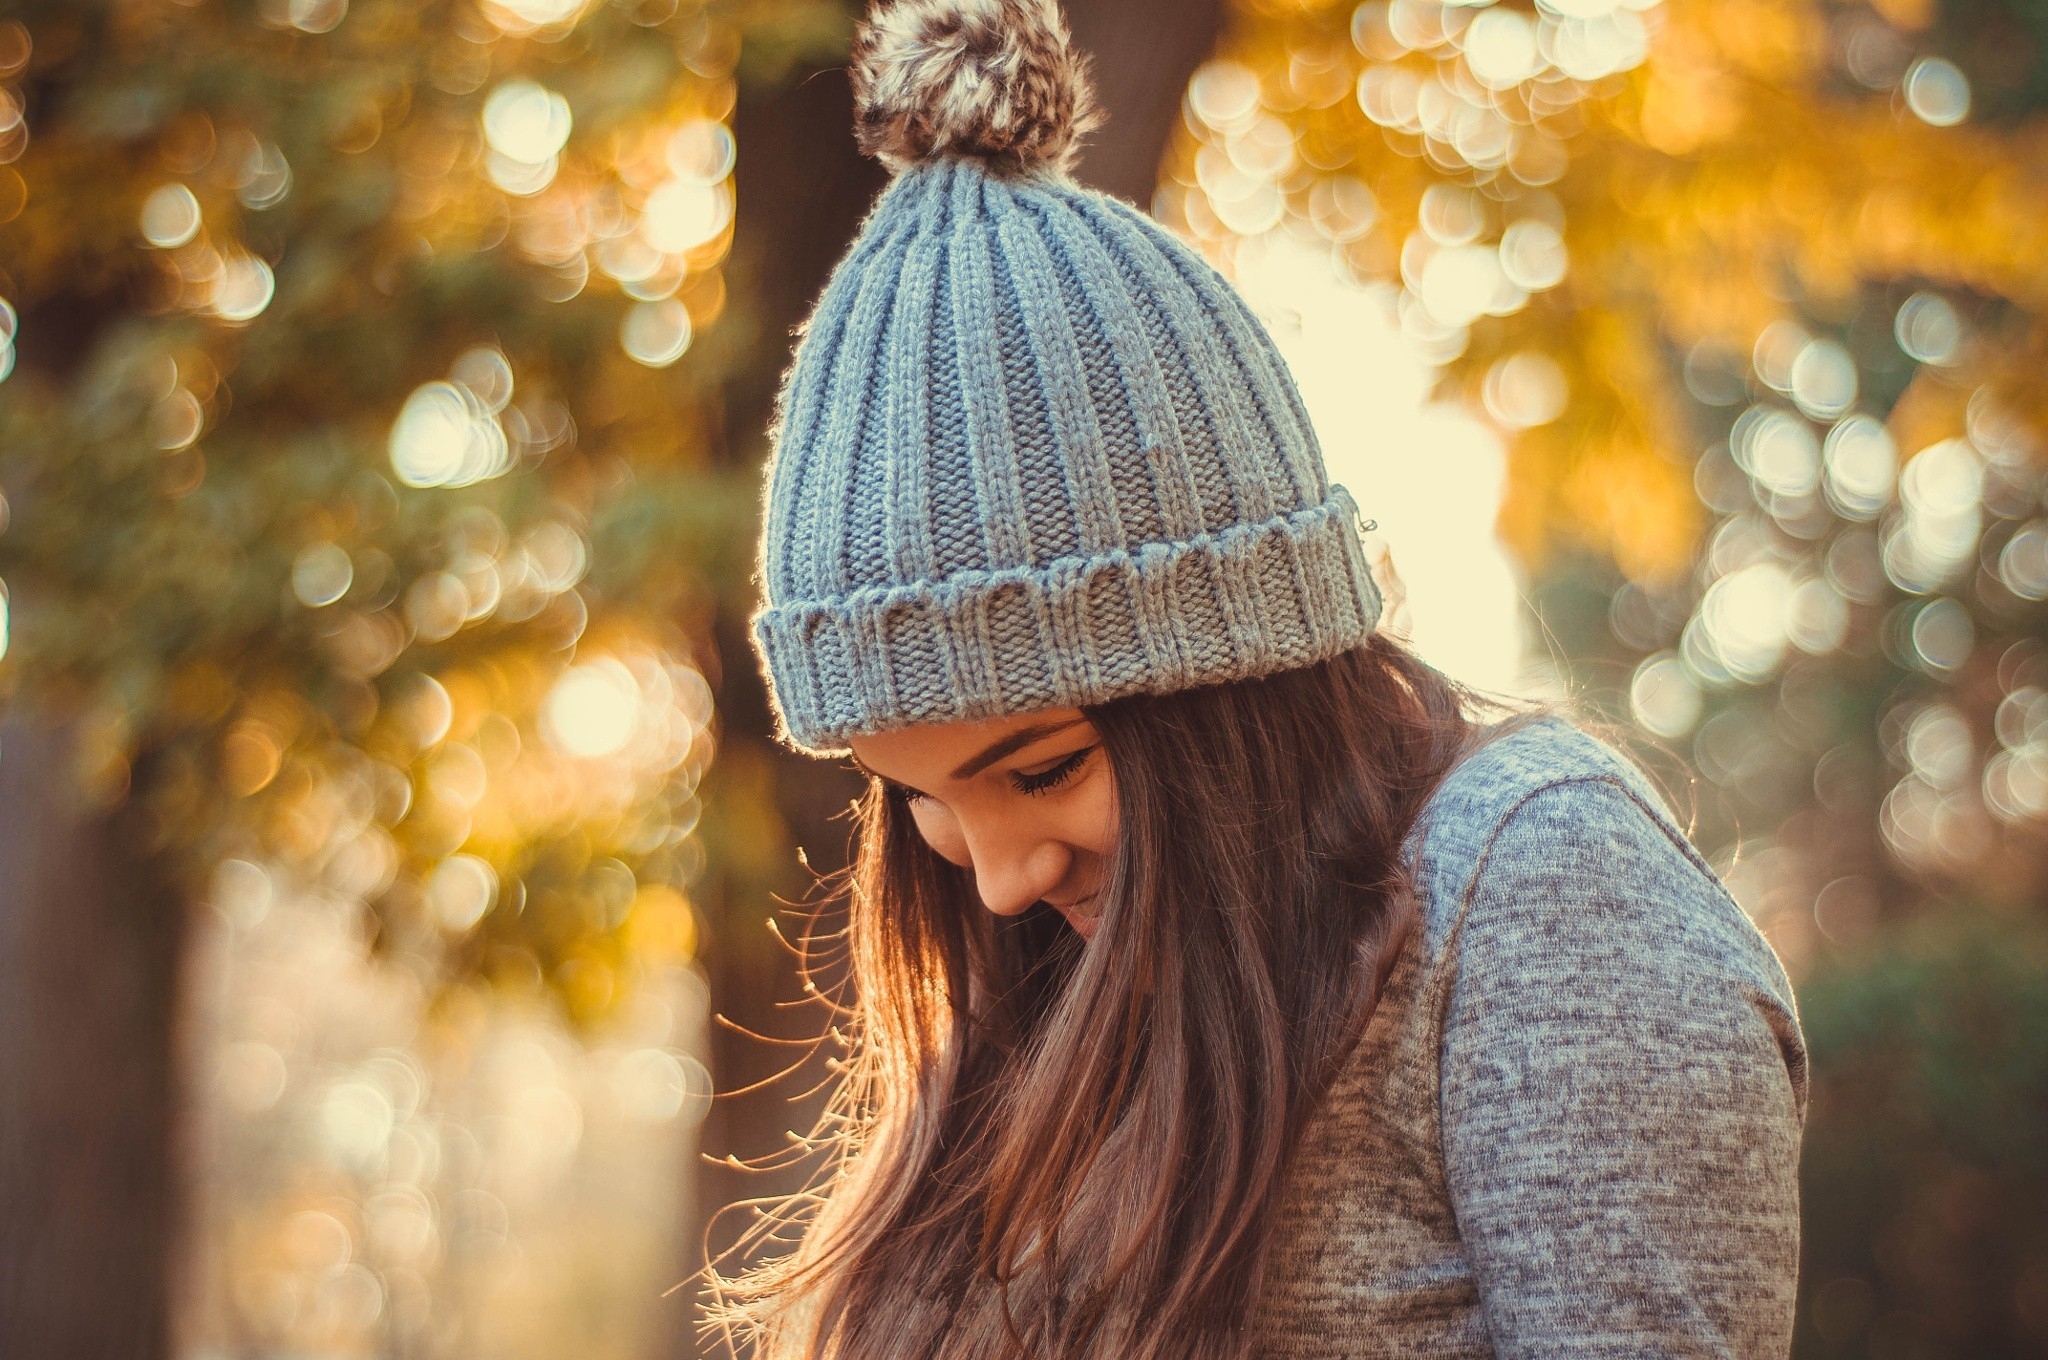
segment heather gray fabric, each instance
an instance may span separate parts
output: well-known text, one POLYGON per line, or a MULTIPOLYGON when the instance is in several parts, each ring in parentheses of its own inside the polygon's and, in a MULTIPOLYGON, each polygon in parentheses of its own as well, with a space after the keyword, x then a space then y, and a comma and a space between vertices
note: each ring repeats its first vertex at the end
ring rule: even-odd
POLYGON ((801 750, 843 751, 850 736, 919 723, 981 718, 1244 679, 1309 665, 1365 642, 1381 610, 1348 492, 1329 482, 1315 434, 1281 355, 1231 285, 1188 247, 1135 209, 1052 173, 999 176, 968 157, 908 168, 885 191, 822 295, 786 378, 766 498, 754 636, 785 738, 801 750))
POLYGON ((1450 774, 1408 842, 1421 911, 1378 1012, 1304 1140, 1287 1190, 1257 1324, 1258 1354, 1271 1360, 1362 1360, 1366 1357, 1784 1357, 1790 1345, 1798 1251, 1797 1160, 1807 1087, 1806 1061, 1789 984, 1773 953, 1672 822, 1660 799, 1632 763, 1560 719, 1542 719, 1483 746, 1450 774))

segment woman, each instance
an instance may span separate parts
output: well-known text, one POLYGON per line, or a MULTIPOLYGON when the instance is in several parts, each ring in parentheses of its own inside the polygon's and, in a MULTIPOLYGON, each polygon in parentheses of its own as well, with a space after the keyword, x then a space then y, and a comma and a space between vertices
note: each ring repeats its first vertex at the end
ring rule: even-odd
POLYGON ((812 753, 850 753, 872 777, 851 886, 849 1056, 820 1144, 832 1155, 827 1182, 763 1229, 802 1228, 797 1249, 720 1288, 721 1316, 769 1356, 1281 1357, 1784 1354, 1792 1317, 1804 1060, 1788 986, 1776 961, 1631 764, 1558 718, 1493 712, 1373 629, 1380 610, 1348 493, 1330 484, 1296 391, 1268 337, 1223 279, 1134 210, 1073 185, 1064 167, 1089 117, 1087 88, 1052 0, 903 0, 874 14, 855 49, 859 136, 896 174, 811 318, 786 383, 767 507, 757 639, 788 741, 812 753))

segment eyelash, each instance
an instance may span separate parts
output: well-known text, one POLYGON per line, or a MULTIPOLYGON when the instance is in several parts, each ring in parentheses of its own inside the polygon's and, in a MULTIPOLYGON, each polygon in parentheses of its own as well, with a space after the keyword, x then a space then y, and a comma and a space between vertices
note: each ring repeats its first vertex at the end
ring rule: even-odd
MULTIPOLYGON (((1044 795, 1067 783, 1080 771, 1097 747, 1091 746, 1074 752, 1046 770, 1035 773, 1012 772, 1009 776, 1010 782, 1019 793, 1029 796, 1044 795)), ((887 790, 908 805, 926 800, 930 795, 906 786, 888 783, 887 790)))
POLYGON ((1020 793, 1033 796, 1047 793, 1070 781, 1079 771, 1096 748, 1091 746, 1075 752, 1048 769, 1035 774, 1011 773, 1010 778, 1012 784, 1020 793))

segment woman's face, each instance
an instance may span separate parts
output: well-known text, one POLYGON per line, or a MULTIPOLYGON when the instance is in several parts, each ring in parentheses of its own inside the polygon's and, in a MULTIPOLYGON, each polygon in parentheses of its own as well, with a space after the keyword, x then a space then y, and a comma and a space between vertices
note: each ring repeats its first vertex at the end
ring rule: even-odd
POLYGON ((1079 709, 1067 708, 978 721, 925 725, 852 739, 855 762, 901 792, 923 838, 940 856, 972 873, 980 897, 991 912, 1012 917, 1042 900, 1057 909, 1083 938, 1093 937, 1099 913, 1098 895, 1106 880, 1108 859, 1119 831, 1114 779, 1098 733, 1079 709))

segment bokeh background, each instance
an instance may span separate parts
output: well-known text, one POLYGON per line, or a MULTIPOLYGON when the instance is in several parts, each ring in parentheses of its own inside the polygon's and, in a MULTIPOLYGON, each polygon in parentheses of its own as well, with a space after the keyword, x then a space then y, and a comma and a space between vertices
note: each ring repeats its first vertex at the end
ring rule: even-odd
MULTIPOLYGON (((25 1360, 125 1357, 676 1357, 703 1354, 689 1276, 720 1208, 792 1185, 790 1137, 815 1111, 822 1027, 783 946, 817 880, 844 862, 852 774, 779 752, 744 637, 763 435, 790 335, 882 180, 848 135, 852 0, 0 0, 0 1284, 0 1354, 25 1360)), ((1070 0, 1111 116, 1081 174, 1149 208, 1241 283, 1288 352, 1340 478, 1355 489, 1408 591, 1395 625, 1450 673, 1495 690, 1574 701, 1630 734, 1795 977, 1814 1056, 1799 1357, 2048 1356, 2048 5, 2041 0, 1070 0)))

